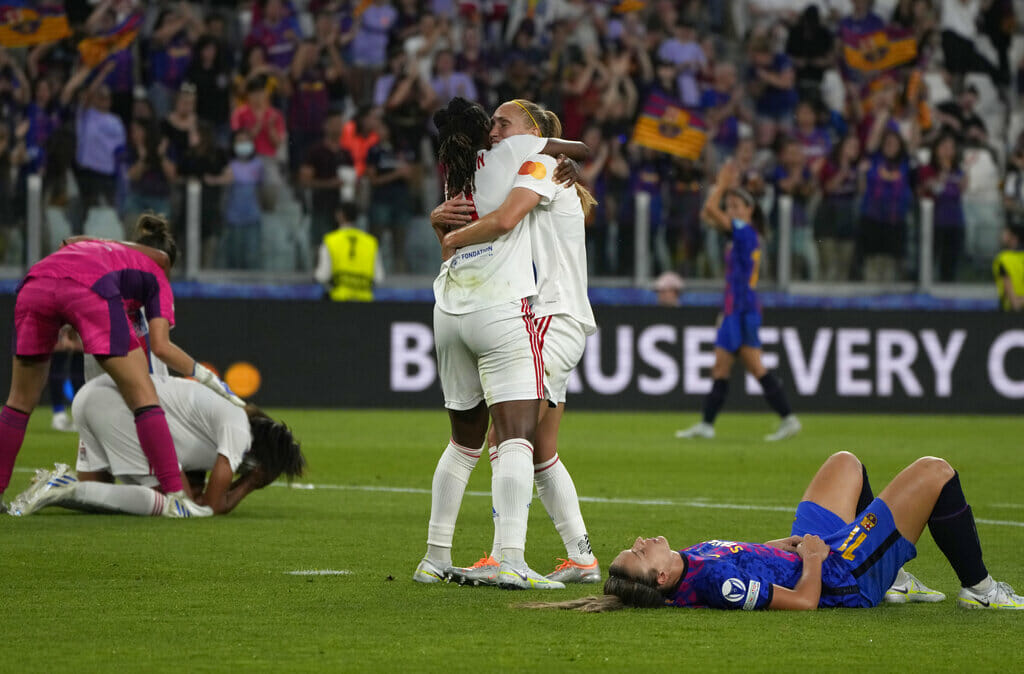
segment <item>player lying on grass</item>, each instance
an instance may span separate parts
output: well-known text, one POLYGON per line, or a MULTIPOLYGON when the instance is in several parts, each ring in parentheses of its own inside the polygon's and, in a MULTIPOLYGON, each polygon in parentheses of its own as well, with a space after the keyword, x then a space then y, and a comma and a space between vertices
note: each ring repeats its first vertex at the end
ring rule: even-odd
POLYGON ((820 607, 873 607, 881 602, 905 563, 917 556, 915 545, 927 523, 935 543, 950 562, 962 585, 956 604, 967 609, 1024 609, 1024 597, 1016 595, 1007 583, 993 581, 985 566, 972 511, 965 499, 958 474, 943 458, 922 457, 900 472, 875 499, 871 493, 866 471, 855 456, 847 451, 832 455, 816 473, 798 506, 790 537, 761 544, 711 540, 675 552, 664 537, 639 538, 613 560, 604 589, 606 595, 564 602, 526 604, 532 608, 563 608, 594 612, 628 607, 649 608, 668 606, 732 609, 776 609, 811 610, 820 607))
POLYGON ((157 484, 133 430, 132 414, 121 400, 112 378, 103 376, 88 382, 73 401, 73 415, 80 431, 77 476, 61 463, 55 471, 42 473, 36 483, 11 503, 11 514, 24 516, 50 505, 95 512, 120 513, 149 516, 187 517, 229 513, 246 495, 269 484, 284 473, 289 479, 301 475, 306 462, 297 443, 286 426, 269 418, 255 406, 239 407, 197 382, 176 378, 152 377, 168 422, 183 472, 210 474, 204 486, 192 487, 192 496, 199 508, 186 509, 156 490, 157 484), (125 484, 111 484, 115 478, 125 484))

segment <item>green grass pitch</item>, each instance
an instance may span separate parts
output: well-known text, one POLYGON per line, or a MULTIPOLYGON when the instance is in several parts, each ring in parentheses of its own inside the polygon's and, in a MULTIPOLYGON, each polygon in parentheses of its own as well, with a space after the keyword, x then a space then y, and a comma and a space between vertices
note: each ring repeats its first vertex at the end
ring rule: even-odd
MULTIPOLYGON (((432 470, 449 434, 443 411, 279 411, 280 416, 294 427, 309 459, 308 488, 270 487, 251 496, 229 517, 193 521, 86 515, 51 508, 29 518, 0 517, 0 609, 5 623, 0 644, 0 671, 496 671, 620 670, 630 667, 698 668, 708 671, 826 669, 905 671, 1020 670, 1024 614, 962 611, 954 607, 957 580, 926 532, 909 570, 950 597, 944 603, 799 613, 682 610, 628 611, 597 615, 515 609, 514 604, 528 599, 577 597, 596 591, 593 585, 544 594, 412 583, 410 575, 424 551, 432 470), (295 576, 286 572, 311 569, 347 571, 343 576, 295 576)), ((976 512, 987 564, 994 576, 1024 590, 1024 463, 1021 459, 1024 422, 1006 417, 803 416, 804 433, 779 445, 760 441, 776 424, 768 415, 723 414, 715 441, 676 441, 672 433, 697 415, 568 412, 563 425, 559 451, 577 484, 595 551, 604 566, 637 535, 665 534, 676 548, 710 538, 760 541, 788 534, 792 509, 815 469, 829 453, 843 448, 856 452, 868 466, 876 494, 899 468, 922 454, 942 455, 961 471, 965 491, 976 512)), ((480 464, 469 485, 455 538, 455 563, 470 564, 491 546, 490 469, 480 464)), ((34 416, 7 499, 28 485, 32 468, 75 459, 75 436, 49 431, 46 410, 34 416)), ((539 501, 533 500, 526 557, 533 567, 546 573, 565 552, 539 501)))

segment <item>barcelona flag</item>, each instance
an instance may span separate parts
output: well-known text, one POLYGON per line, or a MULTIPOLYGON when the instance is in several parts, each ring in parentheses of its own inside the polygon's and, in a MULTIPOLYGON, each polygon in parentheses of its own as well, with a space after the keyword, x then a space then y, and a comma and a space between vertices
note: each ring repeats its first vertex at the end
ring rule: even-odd
POLYGON ((707 139, 706 129, 703 120, 683 108, 679 104, 664 96, 652 93, 647 100, 635 126, 632 141, 638 145, 680 157, 695 160, 699 158, 707 139))
POLYGON ((62 3, 31 2, 24 0, 0 0, 0 45, 7 48, 16 48, 57 41, 71 35, 67 17, 62 3))
POLYGON ((843 57, 845 66, 855 72, 870 78, 915 61, 917 57, 917 41, 909 32, 894 28, 889 28, 865 35, 843 37, 843 57))
POLYGON ((108 57, 129 47, 137 37, 143 21, 143 14, 140 10, 129 15, 120 23, 105 34, 85 39, 79 43, 78 49, 84 64, 89 67, 94 67, 106 60, 108 57))

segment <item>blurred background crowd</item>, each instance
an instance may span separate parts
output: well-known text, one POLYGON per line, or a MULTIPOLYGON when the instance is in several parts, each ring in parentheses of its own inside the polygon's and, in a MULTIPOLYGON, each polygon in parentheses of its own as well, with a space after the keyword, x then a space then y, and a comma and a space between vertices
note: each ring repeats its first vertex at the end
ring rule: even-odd
POLYGON ((921 202, 933 202, 935 279, 947 282, 987 280, 1004 225, 1024 214, 1024 123, 1019 102, 1024 90, 1023 46, 1017 36, 1018 3, 1008 0, 668 0, 608 2, 575 0, 289 0, 162 2, 68 0, 53 11, 66 15, 67 33, 21 47, 2 34, 0 57, 0 228, 6 265, 24 264, 27 177, 41 175, 46 253, 69 233, 118 235, 142 211, 167 214, 182 237, 192 201, 198 204, 201 268, 312 274, 321 240, 344 219, 379 239, 386 275, 435 274, 439 257, 426 217, 441 198, 431 114, 456 95, 480 102, 489 112, 506 99, 529 98, 558 113, 567 138, 584 140, 593 150, 581 173, 600 203, 588 224, 589 261, 594 278, 634 276, 636 226, 647 227, 651 275, 671 270, 687 278, 720 278, 723 240, 701 227, 697 211, 721 161, 735 156, 745 187, 759 200, 768 218, 767 260, 777 254, 779 218, 790 218, 794 278, 822 282, 914 280, 919 262, 921 202), (660 144, 640 137, 638 122, 653 119, 660 144), (682 127, 698 142, 672 145, 682 127))

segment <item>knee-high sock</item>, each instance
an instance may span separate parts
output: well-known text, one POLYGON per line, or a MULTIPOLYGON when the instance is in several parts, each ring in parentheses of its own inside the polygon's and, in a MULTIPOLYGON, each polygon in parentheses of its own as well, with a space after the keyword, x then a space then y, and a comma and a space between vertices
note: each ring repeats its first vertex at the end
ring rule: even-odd
POLYGON ((23 442, 28 421, 30 415, 5 405, 0 410, 0 495, 4 492, 9 484, 16 458, 23 442))
POLYGON ((503 561, 520 564, 525 561, 525 545, 529 504, 532 497, 533 483, 533 445, 523 438, 514 438, 501 443, 498 448, 497 478, 495 484, 494 501, 499 519, 499 534, 501 541, 501 556, 503 561))
POLYGON ((165 496, 153 489, 137 485, 113 484, 98 482, 79 482, 71 495, 56 504, 62 507, 93 512, 112 512, 143 516, 162 516, 165 500, 165 496))
POLYGON ((534 479, 539 497, 562 539, 569 557, 584 564, 590 564, 593 560, 593 555, 584 521, 581 512, 577 492, 572 478, 557 454, 551 460, 534 467, 534 479))
POLYGON ((703 410, 703 421, 709 424, 713 424, 719 412, 723 406, 728 393, 729 383, 728 379, 715 379, 711 390, 704 399, 703 410))
POLYGON ((135 425, 141 447, 148 460, 161 487, 166 494, 182 490, 181 473, 172 439, 163 409, 158 406, 148 406, 135 409, 135 425))
POLYGON ((431 511, 428 529, 428 559, 440 565, 451 565, 451 549, 455 526, 466 485, 480 455, 480 450, 463 447, 451 440, 439 460, 433 476, 432 487, 431 511))
POLYGON ((490 555, 492 559, 500 560, 501 548, 501 543, 499 527, 499 523, 500 519, 494 501, 494 496, 496 490, 498 455, 498 450, 495 445, 489 448, 489 457, 491 472, 492 515, 494 530, 492 545, 490 555))
POLYGON ((858 514, 864 510, 874 499, 873 492, 869 480, 866 468, 862 463, 862 488, 859 497, 856 511, 858 514))
POLYGON ((786 396, 777 377, 771 373, 767 373, 758 380, 762 387, 764 397, 772 409, 781 417, 785 417, 791 415, 791 409, 786 396))
POLYGON ((938 547, 947 558, 964 587, 974 586, 987 578, 988 573, 983 561, 981 548, 972 511, 965 499, 957 472, 953 477, 945 484, 940 493, 928 522, 928 527, 938 547))

